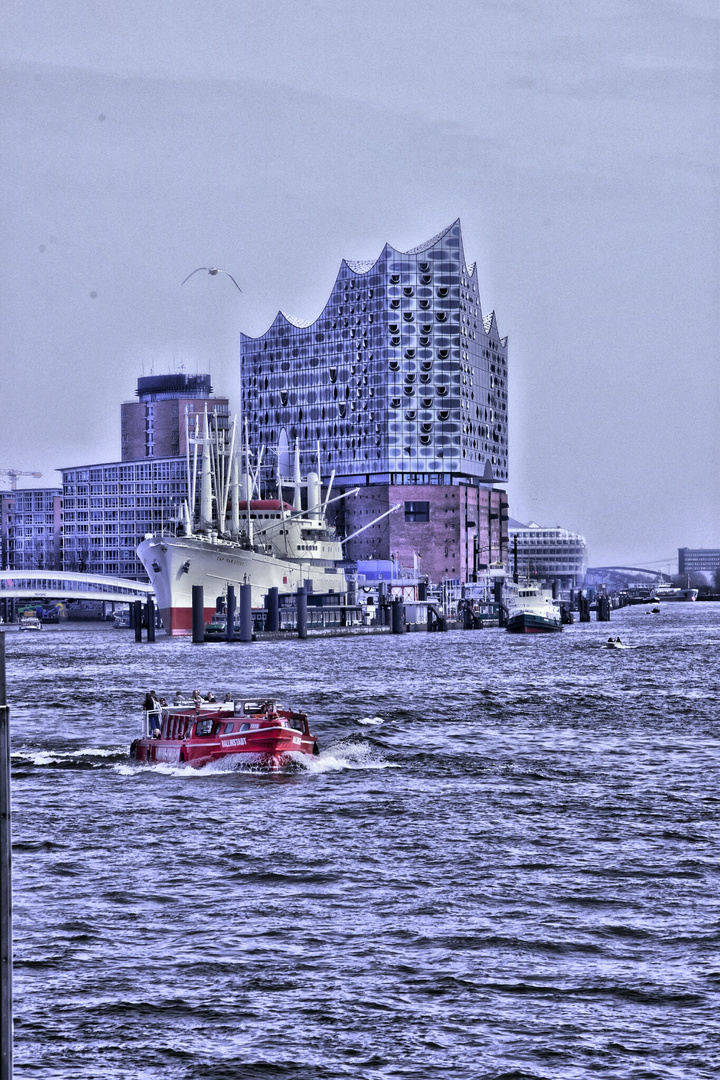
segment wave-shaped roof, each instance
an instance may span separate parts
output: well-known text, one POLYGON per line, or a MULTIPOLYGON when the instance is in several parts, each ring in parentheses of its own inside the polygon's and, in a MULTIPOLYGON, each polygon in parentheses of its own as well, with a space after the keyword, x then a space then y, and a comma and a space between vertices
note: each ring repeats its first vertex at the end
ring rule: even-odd
POLYGON ((419 246, 409 249, 403 254, 418 254, 427 250, 434 246, 436 244, 455 226, 460 224, 460 219, 458 218, 451 224, 429 240, 419 246))

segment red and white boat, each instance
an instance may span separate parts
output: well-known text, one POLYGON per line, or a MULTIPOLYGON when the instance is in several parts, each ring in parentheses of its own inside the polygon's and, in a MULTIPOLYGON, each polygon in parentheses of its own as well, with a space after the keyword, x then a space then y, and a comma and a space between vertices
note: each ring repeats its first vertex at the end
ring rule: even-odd
POLYGON ((291 763, 298 755, 313 756, 319 753, 317 739, 310 733, 306 714, 286 708, 271 698, 219 704, 181 705, 144 712, 142 735, 131 745, 130 756, 139 762, 149 764, 162 763, 200 767, 215 761, 231 758, 243 765, 274 770, 291 763))

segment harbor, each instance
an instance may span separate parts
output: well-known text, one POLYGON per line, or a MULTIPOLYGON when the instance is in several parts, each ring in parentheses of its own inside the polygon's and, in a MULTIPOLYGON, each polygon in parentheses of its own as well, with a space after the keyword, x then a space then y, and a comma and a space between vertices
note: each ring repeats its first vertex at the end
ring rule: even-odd
POLYGON ((102 624, 34 635, 6 634, 14 796, 15 1076, 56 1073, 91 1080, 99 1075, 136 1076, 221 1077, 250 1067, 312 1077, 321 1066, 335 1076, 368 1059, 379 1069, 401 1057, 418 1076, 443 1069, 450 1056, 459 1075, 471 1076, 479 1052, 489 1073, 515 1066, 543 1075, 549 1055, 569 1055, 576 1070, 589 1072, 599 1057, 618 1074, 639 1066, 661 1072, 667 1060, 683 1075, 702 1075, 711 1057, 693 1040, 713 1004, 712 829, 720 753, 717 713, 720 604, 669 604, 653 619, 640 606, 614 611, 611 630, 633 649, 606 650, 608 627, 594 619, 541 639, 492 632, 270 641, 258 648, 204 647, 161 635, 150 649, 102 624), (199 768, 136 764, 129 757, 148 687, 169 698, 197 687, 218 697, 270 694, 308 715, 321 752, 293 773, 262 774, 221 764, 199 768), (518 1030, 519 1001, 528 1022, 544 1027, 542 1044, 518 1030), (647 1028, 663 1028, 662 1045, 647 1047, 647 1028))

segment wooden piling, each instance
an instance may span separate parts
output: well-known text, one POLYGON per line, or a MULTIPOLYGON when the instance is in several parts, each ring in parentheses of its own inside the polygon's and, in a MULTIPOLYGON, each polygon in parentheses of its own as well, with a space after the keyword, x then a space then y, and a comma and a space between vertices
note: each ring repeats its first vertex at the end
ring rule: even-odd
POLYGON ((266 599, 267 612, 266 629, 272 632, 276 632, 280 630, 279 607, 279 591, 278 587, 271 587, 268 592, 266 599))
POLYGON ((155 605, 152 598, 148 598, 146 604, 147 626, 147 642, 151 643, 155 642, 156 638, 155 613, 155 605))
POLYGON ((142 601, 137 600, 133 602, 134 614, 134 620, 135 640, 136 644, 142 642, 142 601))

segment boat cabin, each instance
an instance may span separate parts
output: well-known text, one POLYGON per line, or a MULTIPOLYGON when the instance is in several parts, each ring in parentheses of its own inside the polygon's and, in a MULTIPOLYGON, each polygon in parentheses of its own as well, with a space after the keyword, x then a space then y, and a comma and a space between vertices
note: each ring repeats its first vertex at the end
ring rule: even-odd
POLYGON ((142 737, 170 741, 184 741, 195 738, 211 738, 254 731, 271 726, 291 729, 305 735, 310 735, 307 717, 304 713, 297 713, 287 709, 272 699, 265 699, 194 706, 169 706, 144 712, 142 737))

